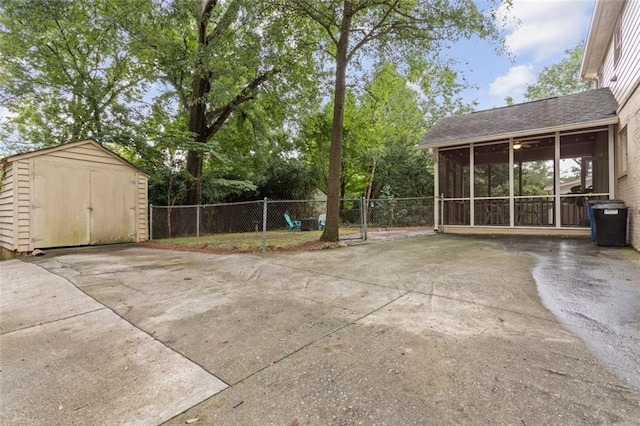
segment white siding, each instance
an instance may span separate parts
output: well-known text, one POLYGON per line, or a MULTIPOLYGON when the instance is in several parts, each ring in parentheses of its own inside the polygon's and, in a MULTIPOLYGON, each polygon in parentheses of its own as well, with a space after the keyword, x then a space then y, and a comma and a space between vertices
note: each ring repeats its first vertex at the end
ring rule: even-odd
POLYGON ((618 102, 621 106, 629 98, 636 87, 640 79, 640 1, 627 1, 622 13, 621 23, 622 35, 621 55, 618 64, 614 67, 613 38, 610 42, 605 59, 603 64, 601 78, 597 87, 609 87, 618 102))

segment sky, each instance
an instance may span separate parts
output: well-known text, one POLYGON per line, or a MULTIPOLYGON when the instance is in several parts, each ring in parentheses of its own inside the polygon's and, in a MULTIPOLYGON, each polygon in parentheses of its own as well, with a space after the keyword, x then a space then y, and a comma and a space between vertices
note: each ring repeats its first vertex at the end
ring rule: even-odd
POLYGON ((466 102, 478 101, 477 111, 506 105, 505 97, 511 96, 516 104, 522 102, 527 85, 535 83, 537 76, 545 67, 557 63, 563 59, 565 51, 573 48, 586 38, 589 27, 595 0, 513 0, 512 9, 507 12, 508 16, 500 21, 504 26, 503 34, 511 58, 505 54, 499 55, 495 53, 495 47, 484 41, 474 40, 457 43, 450 53, 461 62, 460 70, 465 76, 469 84, 478 87, 462 93, 466 102))

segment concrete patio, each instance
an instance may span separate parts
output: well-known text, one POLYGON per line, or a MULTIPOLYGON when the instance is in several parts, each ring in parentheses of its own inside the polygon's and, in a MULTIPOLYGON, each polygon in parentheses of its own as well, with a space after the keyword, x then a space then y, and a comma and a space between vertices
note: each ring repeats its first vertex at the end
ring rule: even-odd
POLYGON ((426 235, 313 252, 227 255, 156 250, 128 245, 48 251, 43 257, 1 262, 0 335, 2 408, 0 423, 39 424, 230 424, 541 424, 634 424, 640 416, 640 361, 637 356, 640 345, 640 255, 632 250, 600 248, 586 240, 479 238, 426 235), (618 303, 625 308, 611 314, 600 305, 618 303), (621 358, 598 348, 617 344, 621 358), (596 318, 605 328, 599 332, 584 318, 596 318), (583 274, 576 278, 576 267, 586 263, 583 274), (615 336, 602 344, 601 333, 615 336), (594 303, 574 302, 585 297, 594 303))

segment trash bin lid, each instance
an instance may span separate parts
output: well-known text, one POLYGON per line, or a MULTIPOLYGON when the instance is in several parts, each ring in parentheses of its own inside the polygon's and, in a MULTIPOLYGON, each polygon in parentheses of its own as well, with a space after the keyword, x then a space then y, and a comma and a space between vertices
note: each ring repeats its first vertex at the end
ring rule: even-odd
POLYGON ((619 200, 589 200, 587 203, 592 206, 598 204, 615 203, 619 202, 617 201, 619 200))
POLYGON ((595 210, 608 209, 625 209, 628 207, 622 202, 611 202, 612 201, 617 201, 615 200, 610 200, 610 202, 597 204, 593 205, 593 209, 595 210))

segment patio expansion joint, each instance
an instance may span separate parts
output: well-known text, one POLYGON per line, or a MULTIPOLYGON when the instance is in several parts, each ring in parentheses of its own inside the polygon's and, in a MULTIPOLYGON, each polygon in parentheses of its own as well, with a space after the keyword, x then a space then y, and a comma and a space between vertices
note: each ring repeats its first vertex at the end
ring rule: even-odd
POLYGON ((60 322, 90 314, 102 311, 109 308, 102 305, 102 307, 86 311, 81 312, 71 315, 55 319, 50 321, 46 321, 36 324, 30 325, 25 327, 19 328, 5 332, 0 333, 0 335, 7 335, 15 332, 19 332, 30 329, 60 322))
POLYGON ((407 291, 370 311, 338 327, 303 345, 291 352, 272 362, 272 364, 265 366, 253 372, 245 377, 230 385, 232 387, 245 381, 276 364, 292 356, 326 338, 348 327, 356 324, 363 319, 389 306, 408 294, 409 292, 407 291))
MULTIPOLYGON (((277 364, 328 337, 350 326, 354 325, 366 317, 375 313, 394 303, 411 292, 407 291, 392 299, 380 306, 342 325, 303 345, 291 352, 270 363, 239 380, 233 383, 228 383, 223 381, 227 386, 226 388, 204 400, 199 403, 198 405, 217 397, 223 394, 234 387, 244 382, 277 364)), ((173 417, 176 418, 193 407, 192 407, 173 417)))
POLYGON ((504 312, 528 318, 537 319, 537 320, 555 323, 556 322, 555 318, 547 318, 536 315, 526 313, 509 309, 488 304, 481 303, 474 301, 456 298, 449 296, 432 293, 416 291, 412 291, 408 292, 427 296, 449 300, 456 302, 477 306, 502 312, 504 312))
MULTIPOLYGON (((229 388, 231 385, 227 382, 214 374, 204 366, 198 362, 187 356, 183 353, 173 348, 157 338, 154 335, 139 327, 109 307, 105 305, 91 295, 85 292, 79 287, 67 278, 39 265, 38 266, 46 270, 50 273, 59 277, 71 284, 75 288, 87 297, 93 300, 103 307, 99 308, 91 312, 107 310, 140 332, 146 335, 161 346, 185 359, 201 368, 204 371, 214 377, 225 385, 225 389, 229 388)), ((73 315, 75 316, 79 316, 90 312, 73 315)), ((61 319, 56 320, 51 322, 61 321, 61 319)))
MULTIPOLYGON (((400 296, 393 301, 395 301, 408 294, 417 294, 445 299, 453 301, 477 306, 517 315, 549 322, 555 322, 555 318, 547 318, 488 304, 479 303, 475 301, 467 300, 439 294, 432 292, 425 292, 412 289, 407 290, 400 296)), ((283 264, 276 262, 269 262, 272 264, 283 268, 287 268, 296 270, 348 281, 372 286, 395 290, 402 291, 401 289, 396 286, 391 286, 368 281, 351 277, 328 273, 305 268, 298 267, 287 264, 283 264)))

